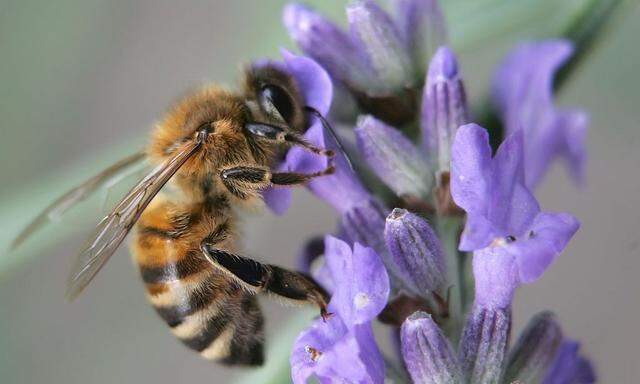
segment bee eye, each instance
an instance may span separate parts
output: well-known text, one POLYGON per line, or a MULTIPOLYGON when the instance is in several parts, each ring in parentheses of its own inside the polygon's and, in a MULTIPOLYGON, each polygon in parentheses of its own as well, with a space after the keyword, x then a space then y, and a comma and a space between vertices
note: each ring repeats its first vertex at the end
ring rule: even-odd
POLYGON ((276 85, 268 84, 261 88, 259 96, 259 101, 262 108, 269 114, 274 115, 276 111, 286 122, 290 122, 294 112, 293 105, 290 95, 282 88, 276 85))

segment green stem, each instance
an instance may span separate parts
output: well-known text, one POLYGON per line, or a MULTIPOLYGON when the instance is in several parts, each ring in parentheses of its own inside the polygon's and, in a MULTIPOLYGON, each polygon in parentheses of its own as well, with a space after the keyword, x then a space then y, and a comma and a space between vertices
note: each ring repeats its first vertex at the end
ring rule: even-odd
POLYGON ((458 217, 439 217, 437 223, 437 229, 445 252, 447 263, 447 280, 450 285, 449 304, 449 320, 445 327, 445 331, 453 342, 457 342, 464 319, 464 309, 467 296, 465 278, 465 269, 466 257, 461 257, 462 254, 458 251, 458 235, 462 227, 462 219, 458 217))

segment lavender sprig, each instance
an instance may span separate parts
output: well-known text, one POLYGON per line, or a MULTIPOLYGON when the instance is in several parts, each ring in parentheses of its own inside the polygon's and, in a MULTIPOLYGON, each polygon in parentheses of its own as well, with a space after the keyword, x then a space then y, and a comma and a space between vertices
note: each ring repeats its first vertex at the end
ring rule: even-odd
MULTIPOLYGON (((553 76, 572 55, 572 44, 565 40, 538 41, 520 45, 507 55, 494 76, 493 94, 508 135, 493 155, 486 130, 472 122, 458 58, 446 42, 443 16, 435 0, 392 0, 393 14, 388 14, 373 0, 354 1, 347 9, 349 28, 345 31, 307 6, 292 4, 285 8, 283 22, 307 58, 286 53, 283 65, 296 79, 308 104, 321 105, 322 113, 331 117, 329 105, 335 88, 343 101, 346 91, 356 103, 355 135, 357 151, 348 154, 366 166, 396 195, 393 199, 373 193, 372 184, 346 164, 345 154, 338 153, 335 174, 310 181, 308 189, 335 209, 340 219, 335 237, 326 236, 320 269, 311 271, 332 295, 330 309, 336 315, 327 321, 316 320, 298 339, 291 354, 292 378, 299 384, 314 376, 321 382, 383 383, 386 372, 406 370, 407 378, 417 383, 510 383, 515 380, 560 383, 596 381, 590 364, 577 353, 577 346, 566 340, 555 318, 547 313, 535 317, 514 346, 510 346, 513 297, 519 286, 535 282, 556 259, 579 228, 578 220, 568 213, 543 212, 533 193, 552 161, 559 157, 568 159, 577 181, 584 177, 586 115, 583 111, 558 108, 553 101, 553 76), (376 317, 386 322, 400 338, 403 367, 394 366, 383 354, 371 329, 376 317), (411 128, 420 127, 418 136, 411 128)), ((291 171, 312 172, 326 168, 326 159, 293 147, 280 167, 291 171)), ((315 145, 338 150, 337 144, 319 123, 311 125, 304 137, 315 145)), ((287 189, 266 192, 267 203, 280 213, 287 209, 270 194, 288 195, 287 189)))

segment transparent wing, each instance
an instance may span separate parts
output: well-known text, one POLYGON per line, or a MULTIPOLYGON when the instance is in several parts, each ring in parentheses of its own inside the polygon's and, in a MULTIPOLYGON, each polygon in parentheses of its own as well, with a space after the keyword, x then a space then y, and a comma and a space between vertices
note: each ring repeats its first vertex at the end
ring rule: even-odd
POLYGON ((138 152, 119 161, 83 183, 67 192, 54 201, 27 225, 11 243, 11 249, 17 248, 34 233, 49 223, 60 221, 63 215, 72 208, 92 195, 96 192, 105 188, 111 188, 127 176, 134 169, 136 169, 144 163, 145 156, 144 152, 138 152))
POLYGON ((159 165, 129 191, 127 195, 119 202, 110 214, 103 218, 79 255, 73 266, 68 280, 66 296, 71 300, 78 296, 98 272, 122 242, 142 213, 147 206, 160 190, 185 162, 198 150, 204 139, 200 136, 195 140, 191 140, 175 153, 176 154, 159 165))

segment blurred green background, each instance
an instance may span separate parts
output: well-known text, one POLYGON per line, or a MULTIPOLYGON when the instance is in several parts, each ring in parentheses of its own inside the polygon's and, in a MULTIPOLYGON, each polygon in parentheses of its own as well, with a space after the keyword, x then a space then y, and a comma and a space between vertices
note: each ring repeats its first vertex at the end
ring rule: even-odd
MULTIPOLYGON (((69 219, 42 232, 17 252, 8 253, 8 243, 18 230, 53 198, 100 169, 144 145, 151 124, 169 104, 187 90, 206 81, 235 85, 242 64, 263 56, 278 57, 278 47, 294 48, 279 21, 283 1, 97 1, 0 0, 0 241, 0 383, 222 382, 248 375, 244 371, 226 369, 202 360, 181 346, 146 303, 137 274, 123 248, 78 301, 70 305, 62 299, 67 270, 92 221, 99 216, 99 204, 89 205, 69 219)), ((558 313, 567 334, 584 342, 583 349, 595 362, 603 383, 640 383, 640 362, 638 358, 640 270, 640 178, 640 110, 639 8, 633 5, 615 22, 604 41, 558 96, 560 104, 585 107, 592 115, 589 143, 588 185, 580 191, 567 180, 565 171, 556 166, 539 194, 545 208, 574 212, 584 226, 558 263, 536 284, 519 290, 515 310, 515 331, 519 330, 531 315, 546 308, 558 313)), ((556 35, 587 1, 583 0, 443 0, 451 38, 461 57, 461 65, 472 101, 478 104, 486 93, 493 66, 516 40, 556 35)), ((245 243, 248 253, 292 267, 297 250, 307 236, 332 230, 335 221, 330 211, 304 191, 297 191, 293 209, 283 219, 266 214, 246 219, 245 243)), ((279 338, 285 351, 291 344, 276 335, 285 330, 291 337, 313 314, 262 300, 267 314, 268 341, 272 346, 279 338), (302 312, 299 322, 285 328, 286 320, 302 312)), ((344 23, 343 0, 310 2, 344 23)), ((273 362, 279 359, 272 353, 267 358, 273 362)))

